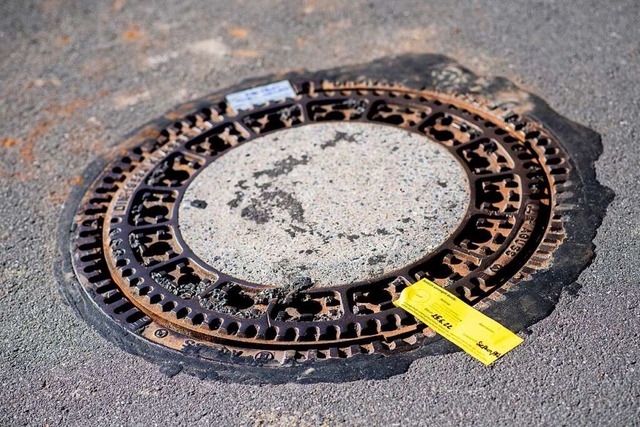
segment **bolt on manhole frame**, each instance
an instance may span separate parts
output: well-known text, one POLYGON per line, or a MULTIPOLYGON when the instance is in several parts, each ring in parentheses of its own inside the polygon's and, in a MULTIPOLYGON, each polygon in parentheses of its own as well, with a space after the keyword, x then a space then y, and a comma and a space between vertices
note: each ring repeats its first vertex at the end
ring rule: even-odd
MULTIPOLYGON (((331 381, 353 379, 375 366, 366 376, 383 377, 402 371, 410 360, 422 354, 451 350, 421 323, 391 303, 407 285, 425 276, 484 311, 517 315, 517 296, 537 294, 545 300, 547 290, 528 290, 519 284, 534 275, 538 278, 548 272, 568 234, 567 213, 574 213, 576 195, 583 191, 574 162, 555 134, 541 123, 504 107, 471 97, 374 80, 288 76, 298 96, 238 113, 225 104, 223 93, 197 103, 191 103, 138 131, 109 163, 92 168, 90 185, 68 203, 80 202, 75 215, 64 214, 61 239, 67 282, 62 290, 82 314, 90 306, 99 330, 118 331, 116 340, 127 349, 205 377, 244 381, 331 381), (177 222, 177 209, 188 184, 207 166, 226 151, 271 132, 322 121, 340 120, 385 124, 423 135, 445 147, 464 167, 470 183, 470 205, 459 227, 441 246, 417 262, 373 280, 316 289, 309 283, 287 283, 277 287, 236 279, 204 263, 183 242, 177 222)), ((536 320, 550 309, 538 300, 528 316, 536 320)), ((519 319, 509 326, 516 330, 533 322, 519 319)))

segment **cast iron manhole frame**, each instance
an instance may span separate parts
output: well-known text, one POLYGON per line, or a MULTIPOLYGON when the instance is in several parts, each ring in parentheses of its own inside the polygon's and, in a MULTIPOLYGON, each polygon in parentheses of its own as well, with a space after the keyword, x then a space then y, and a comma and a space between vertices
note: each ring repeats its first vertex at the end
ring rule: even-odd
POLYGON ((201 376, 243 381, 314 381, 355 379, 369 369, 365 377, 384 377, 402 370, 416 355, 452 349, 411 316, 390 304, 404 287, 421 277, 429 277, 489 314, 510 303, 523 289, 517 285, 533 275, 543 275, 567 236, 566 219, 581 184, 570 177, 576 175, 574 163, 553 132, 539 122, 500 106, 473 98, 373 80, 339 81, 314 77, 288 76, 299 96, 236 114, 223 102, 226 91, 198 102, 186 104, 134 133, 124 148, 120 148, 105 170, 105 161, 89 168, 90 186, 72 195, 66 211, 80 207, 75 216, 65 212, 60 236, 66 283, 63 288, 69 300, 102 331, 116 332, 116 340, 128 349, 165 362, 172 372, 188 365, 189 371, 201 376), (417 262, 372 281, 314 290, 308 283, 292 283, 276 289, 246 282, 211 268, 190 251, 178 234, 177 209, 184 192, 197 173, 227 150, 267 133, 323 120, 349 120, 388 124, 424 135, 446 147, 464 166, 471 184, 471 203, 459 228, 440 247, 417 262), (254 301, 248 309, 224 303, 234 298, 254 301), (203 288, 193 292, 194 280, 178 282, 185 275, 198 278, 203 288), (172 199, 168 213, 159 214, 155 206, 165 206, 172 199), (149 250, 155 243, 169 251, 149 250), (108 227, 101 224, 108 217, 108 227))

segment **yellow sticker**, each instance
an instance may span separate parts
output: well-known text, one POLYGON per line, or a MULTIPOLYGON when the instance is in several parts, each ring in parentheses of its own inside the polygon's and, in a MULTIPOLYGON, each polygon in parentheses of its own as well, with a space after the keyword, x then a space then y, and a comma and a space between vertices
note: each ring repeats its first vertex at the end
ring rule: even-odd
POLYGON ((494 320, 468 305, 463 301, 440 286, 426 279, 423 279, 404 289, 398 299, 394 301, 395 305, 404 309, 423 322, 433 330, 455 344, 467 353, 488 366, 506 353, 522 343, 524 340, 494 320))

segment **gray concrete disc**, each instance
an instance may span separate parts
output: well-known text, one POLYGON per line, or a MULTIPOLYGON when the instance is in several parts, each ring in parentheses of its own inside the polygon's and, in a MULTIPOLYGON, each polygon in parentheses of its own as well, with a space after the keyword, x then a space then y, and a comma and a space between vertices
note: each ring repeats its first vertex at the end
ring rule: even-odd
POLYGON ((469 197, 469 185, 462 167, 446 149, 423 136, 392 127, 367 123, 332 122, 304 126, 270 134, 232 150, 205 168, 188 188, 179 209, 179 224, 184 240, 199 257, 213 267, 235 277, 259 283, 280 285, 307 277, 317 286, 335 285, 370 279, 416 261, 441 244, 456 229, 467 208, 469 197))

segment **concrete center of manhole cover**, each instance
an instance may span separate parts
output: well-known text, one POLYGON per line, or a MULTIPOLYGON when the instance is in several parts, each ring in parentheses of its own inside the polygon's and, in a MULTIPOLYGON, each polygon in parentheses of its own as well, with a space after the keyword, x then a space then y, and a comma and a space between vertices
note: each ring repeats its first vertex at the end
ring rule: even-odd
POLYGON ((179 209, 179 226, 185 242, 203 261, 231 276, 253 282, 280 285, 308 277, 318 286, 335 285, 369 279, 402 267, 423 257, 445 241, 460 223, 469 203, 469 184, 461 165, 445 148, 423 136, 389 126, 366 123, 335 122, 314 124, 272 133, 228 152, 203 170, 188 188, 179 209))
POLYGON ((60 276, 66 297, 81 314, 107 335, 173 371, 184 368, 198 376, 232 381, 309 382, 386 377, 404 371, 415 357, 448 351, 425 324, 394 304, 408 286, 425 277, 516 331, 548 315, 564 287, 575 279, 593 255, 591 241, 607 203, 592 169, 599 138, 552 112, 545 103, 498 80, 479 80, 461 68, 455 80, 492 89, 478 100, 457 93, 441 57, 429 57, 419 64, 395 58, 381 69, 374 64, 345 70, 345 78, 383 72, 419 84, 453 92, 445 93, 375 80, 312 80, 301 76, 229 93, 221 93, 183 105, 133 134, 107 163, 90 167, 91 185, 73 192, 60 231, 60 276), (517 108, 535 112, 541 122, 502 107, 522 98, 517 108), (397 76, 403 70, 421 70, 415 75, 397 76), (574 160, 567 151, 581 153, 574 160))

